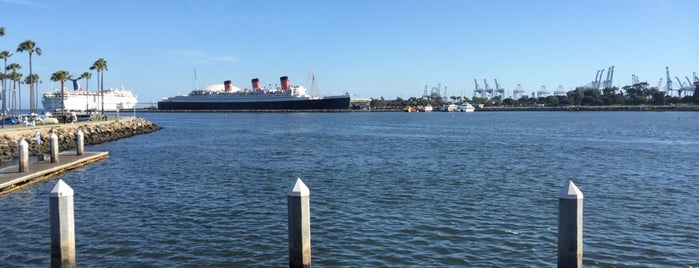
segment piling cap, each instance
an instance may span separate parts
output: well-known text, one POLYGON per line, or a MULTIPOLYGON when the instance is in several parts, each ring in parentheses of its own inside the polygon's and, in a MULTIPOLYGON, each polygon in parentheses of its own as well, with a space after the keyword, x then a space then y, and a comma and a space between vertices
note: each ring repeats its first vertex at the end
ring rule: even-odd
POLYGON ((583 194, 576 186, 571 180, 568 184, 566 184, 560 192, 559 195, 559 199, 583 199, 583 194))
POLYGON ((80 130, 79 129, 76 135, 81 136, 83 136, 84 135, 82 131, 80 130))
POLYGON ((60 178, 50 193, 50 197, 62 197, 73 196, 74 194, 73 189, 68 185, 61 179, 60 178))
POLYGON ((310 192, 309 188, 303 183, 303 181, 299 178, 298 177, 293 187, 288 191, 287 195, 290 196, 300 197, 305 196, 310 196, 310 192))
POLYGON ((23 147, 27 147, 28 145, 29 144, 25 141, 27 140, 21 139, 20 143, 18 144, 23 147))
POLYGON ((52 139, 57 139, 58 138, 56 134, 54 133, 52 133, 50 137, 52 139))

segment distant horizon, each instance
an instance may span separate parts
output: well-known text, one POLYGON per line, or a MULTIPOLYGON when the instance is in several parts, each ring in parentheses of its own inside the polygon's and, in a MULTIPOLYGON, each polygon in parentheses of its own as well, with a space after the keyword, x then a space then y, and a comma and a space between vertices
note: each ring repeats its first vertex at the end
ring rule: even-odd
MULTIPOLYGON (((132 90, 142 104, 189 92, 195 88, 194 73, 196 68, 199 87, 230 81, 237 87, 250 87, 250 79, 259 77, 263 85, 278 84, 280 76, 289 76, 290 82, 310 88, 310 72, 315 69, 320 95, 334 95, 349 92, 352 97, 392 99, 423 95, 424 87, 447 87, 447 95, 473 97, 475 78, 481 87, 485 78, 492 89, 496 80, 510 94, 519 83, 525 92, 539 91, 543 84, 550 93, 561 87, 567 92, 595 80, 595 72, 615 66, 612 86, 622 87, 631 84, 632 75, 654 88, 669 66, 673 85, 699 71, 699 53, 695 44, 699 43, 699 18, 693 12, 699 9, 699 1, 669 0, 568 2, 528 1, 524 2, 500 1, 477 2, 448 0, 443 1, 399 0, 338 2, 332 1, 301 1, 292 3, 281 1, 174 1, 167 4, 129 0, 97 2, 34 0, 0 0, 0 7, 8 16, 0 17, 0 26, 5 27, 5 36, 0 37, 0 51, 6 50, 13 54, 7 61, 21 64, 24 76, 29 73, 28 53, 15 52, 18 44, 29 39, 42 49, 42 55, 33 55, 33 71, 40 76, 39 95, 60 86, 48 78, 58 69, 65 70, 76 76, 89 71, 94 75, 88 82, 81 80, 81 85, 93 92, 96 87, 96 73, 88 69, 96 59, 103 58, 108 62, 104 86, 132 90)), ((28 85, 22 85, 22 101, 28 100, 28 85)))

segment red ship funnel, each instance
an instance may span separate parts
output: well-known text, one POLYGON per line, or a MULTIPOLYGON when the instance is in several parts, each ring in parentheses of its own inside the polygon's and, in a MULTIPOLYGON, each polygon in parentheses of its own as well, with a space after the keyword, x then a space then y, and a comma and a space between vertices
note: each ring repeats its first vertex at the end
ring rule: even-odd
POLYGON ((283 76, 281 77, 280 78, 281 86, 281 90, 283 91, 288 89, 290 88, 289 85, 288 76, 283 76))
POLYGON ((253 78, 252 81, 252 86, 253 90, 257 90, 257 91, 261 90, 261 84, 258 78, 253 78))
POLYGON ((232 90, 232 85, 231 80, 228 80, 224 81, 224 88, 226 92, 231 92, 232 90))

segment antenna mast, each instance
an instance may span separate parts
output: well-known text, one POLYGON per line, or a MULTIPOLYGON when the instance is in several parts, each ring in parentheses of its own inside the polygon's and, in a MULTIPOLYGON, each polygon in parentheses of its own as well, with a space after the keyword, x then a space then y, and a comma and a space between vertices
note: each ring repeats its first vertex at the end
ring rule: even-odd
POLYGON ((315 71, 316 70, 312 69, 312 74, 311 72, 312 80, 312 85, 313 97, 316 98, 318 97, 318 90, 316 80, 315 71))
POLYGON ((194 72, 195 84, 196 90, 199 90, 198 82, 197 77, 196 68, 194 68, 194 72))

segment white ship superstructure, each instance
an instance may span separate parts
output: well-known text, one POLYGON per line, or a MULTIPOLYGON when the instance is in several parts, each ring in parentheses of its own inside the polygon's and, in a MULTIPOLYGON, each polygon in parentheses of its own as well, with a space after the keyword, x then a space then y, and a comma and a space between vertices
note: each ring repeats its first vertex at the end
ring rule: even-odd
MULTIPOLYGON (((86 91, 80 90, 69 90, 64 88, 64 96, 65 110, 74 111, 102 111, 102 97, 99 92, 86 91)), ((110 89, 104 90, 104 111, 113 111, 127 109, 133 109, 137 103, 137 97, 130 91, 123 89, 110 89)), ((42 104, 45 111, 52 111, 61 110, 62 106, 60 89, 56 89, 52 92, 43 93, 42 104)))

